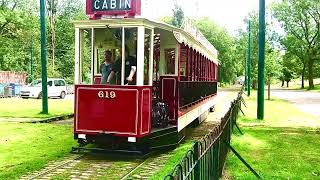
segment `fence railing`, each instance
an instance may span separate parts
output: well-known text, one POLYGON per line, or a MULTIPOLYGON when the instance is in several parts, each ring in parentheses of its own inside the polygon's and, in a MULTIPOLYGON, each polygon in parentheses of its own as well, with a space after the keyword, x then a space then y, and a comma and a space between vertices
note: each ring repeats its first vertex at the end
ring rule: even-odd
POLYGON ((168 180, 182 180, 186 179, 191 180, 195 179, 197 180, 201 179, 206 180, 210 179, 211 180, 219 179, 222 175, 224 164, 225 164, 231 138, 233 127, 236 123, 237 118, 240 108, 241 110, 242 93, 242 89, 238 95, 237 99, 232 102, 230 108, 226 114, 221 120, 221 124, 215 128, 201 140, 194 143, 193 147, 190 149, 182 159, 179 164, 175 166, 172 172, 163 179, 168 180))

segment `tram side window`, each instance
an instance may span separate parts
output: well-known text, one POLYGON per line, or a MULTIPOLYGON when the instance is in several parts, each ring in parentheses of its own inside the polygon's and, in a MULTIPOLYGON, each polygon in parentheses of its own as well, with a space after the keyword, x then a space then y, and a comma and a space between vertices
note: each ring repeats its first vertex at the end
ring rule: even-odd
POLYGON ((187 55, 187 51, 189 50, 185 49, 181 49, 181 53, 180 68, 180 76, 184 76, 183 79, 184 81, 186 78, 186 71, 187 55))
POLYGON ((145 36, 144 40, 145 44, 144 55, 144 85, 152 85, 150 84, 149 83, 149 79, 153 72, 150 72, 150 57, 152 56, 153 52, 151 52, 151 46, 150 48, 151 38, 154 38, 152 37, 151 36, 151 30, 149 29, 145 29, 145 36))
POLYGON ((80 43, 79 66, 79 73, 80 79, 79 77, 80 83, 81 84, 90 84, 91 78, 91 48, 92 40, 91 38, 92 34, 92 30, 90 29, 81 29, 80 31, 80 35, 79 39, 80 43))
POLYGON ((166 68, 167 66, 166 70, 166 74, 175 74, 175 49, 173 48, 169 48, 171 49, 165 49, 165 54, 166 68))

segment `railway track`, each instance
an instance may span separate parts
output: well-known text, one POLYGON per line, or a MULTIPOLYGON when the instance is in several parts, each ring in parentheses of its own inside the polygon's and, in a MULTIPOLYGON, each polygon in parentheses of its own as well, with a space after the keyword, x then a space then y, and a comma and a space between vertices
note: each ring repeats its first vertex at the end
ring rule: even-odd
POLYGON ((22 180, 32 180, 55 179, 69 179, 73 180, 92 179, 115 179, 119 180, 132 179, 132 175, 142 166, 147 162, 148 158, 143 160, 113 160, 112 158, 108 158, 95 154, 83 154, 79 155, 73 155, 60 161, 54 162, 49 163, 45 168, 41 170, 20 178, 22 180))
POLYGON ((84 153, 83 155, 79 155, 69 160, 69 159, 66 161, 58 164, 58 165, 50 167, 50 165, 48 169, 44 169, 41 173, 41 170, 39 173, 28 178, 26 178, 31 180, 38 179, 42 179, 40 178, 45 177, 52 172, 58 169, 62 169, 62 168, 74 163, 75 162, 79 160, 85 156, 84 153))

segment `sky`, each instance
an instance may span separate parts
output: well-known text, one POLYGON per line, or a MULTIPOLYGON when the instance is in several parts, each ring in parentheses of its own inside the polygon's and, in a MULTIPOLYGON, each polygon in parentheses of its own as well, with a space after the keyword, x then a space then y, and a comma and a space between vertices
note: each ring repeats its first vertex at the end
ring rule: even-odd
MULTIPOLYGON (((236 30, 240 28, 245 28, 246 25, 243 21, 248 14, 253 11, 258 11, 259 7, 259 0, 176 0, 183 10, 186 16, 197 18, 204 16, 208 16, 218 24, 224 27, 231 33, 235 33, 236 30)), ((149 17, 155 18, 163 16, 172 15, 172 10, 174 6, 174 0, 145 0, 149 2, 151 6, 155 7, 152 12, 148 12, 149 17)), ((266 0, 266 6, 267 6, 278 0, 266 0)))
MULTIPOLYGON (((209 17, 213 20, 219 25, 226 28, 230 33, 235 34, 239 28, 245 29, 246 25, 244 22, 245 17, 252 11, 258 11, 259 7, 259 0, 141 0, 143 2, 147 3, 149 8, 144 12, 146 17, 156 19, 160 17, 167 16, 172 16, 172 10, 174 7, 174 2, 176 1, 182 8, 186 16, 197 18, 205 16, 209 17)), ((274 2, 280 0, 265 0, 267 6, 274 2)))

